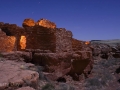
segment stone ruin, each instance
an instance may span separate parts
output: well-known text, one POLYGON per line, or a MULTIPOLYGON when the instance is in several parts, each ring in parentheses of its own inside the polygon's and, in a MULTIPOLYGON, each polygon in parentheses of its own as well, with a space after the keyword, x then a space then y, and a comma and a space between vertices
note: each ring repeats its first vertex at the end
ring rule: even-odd
MULTIPOLYGON (((49 72, 49 75, 45 75, 48 77, 53 80, 57 80, 60 77, 62 77, 67 74, 71 75, 74 79, 78 80, 80 74, 84 73, 87 78, 89 72, 91 71, 93 63, 92 54, 92 53, 89 47, 85 43, 85 42, 74 39, 73 38, 72 32, 67 30, 64 28, 57 28, 55 23, 48 21, 50 20, 43 19, 39 20, 36 22, 32 19, 25 19, 23 22, 22 27, 20 27, 15 24, 4 23, 0 22, 0 29, 1 27, 0 36, 0 41, 3 43, 0 43, 0 52, 20 51, 22 51, 22 53, 25 59, 25 62, 32 62, 32 63, 41 65, 45 67, 45 72, 49 72), (26 54, 24 53, 28 53, 27 56, 25 56, 26 54), (77 76, 75 75, 78 74, 77 76)), ((7 56, 2 55, 5 57, 7 56)))
MULTIPOLYGON (((11 51, 13 50, 20 51, 18 50, 31 49, 35 49, 48 50, 52 52, 58 52, 67 51, 71 51, 72 49, 72 41, 71 43, 72 37, 72 32, 70 31, 65 30, 67 29, 61 28, 56 28, 56 25, 52 22, 49 21, 45 19, 37 20, 39 21, 35 23, 37 24, 35 24, 34 20, 30 19, 25 19, 23 23, 23 27, 25 28, 20 27, 16 26, 18 25, 5 23, 0 23, 0 27, 2 31, 1 30, 1 34, 3 33, 7 35, 7 36, 3 38, 9 37, 8 36, 12 38, 13 36, 16 40, 17 41, 13 40, 12 43, 13 41, 12 46, 9 46, 10 44, 7 45, 12 48, 11 49, 11 51), (23 47, 24 46, 26 47, 23 47)), ((3 49, 5 48, 4 45, 3 45, 3 49)), ((3 44, 5 43, 1 43, 3 44)), ((6 51, 8 51, 7 49, 6 51)))
MULTIPOLYGON (((120 47, 119 45, 117 50, 117 48, 112 48, 105 44, 97 44, 89 42, 82 41, 72 38, 72 32, 67 30, 63 28, 57 28, 55 23, 48 21, 50 20, 43 19, 39 20, 36 22, 32 19, 24 19, 22 26, 24 27, 19 27, 15 24, 4 23, 0 22, 0 67, 1 65, 0 81, 1 85, 0 86, 0 90, 41 90, 39 86, 41 85, 42 80, 50 82, 52 79, 52 81, 65 82, 70 82, 70 86, 71 84, 71 79, 68 77, 71 76, 73 80, 79 81, 83 81, 86 78, 90 77, 92 68, 93 68, 93 61, 98 55, 97 59, 101 55, 105 55, 109 53, 110 52, 114 52, 113 57, 115 54, 115 57, 119 58, 120 54, 118 54, 120 51, 120 47)), ((119 72, 119 67, 116 72, 120 73, 119 72)), ((75 86, 79 86, 81 84, 79 84, 75 86)))

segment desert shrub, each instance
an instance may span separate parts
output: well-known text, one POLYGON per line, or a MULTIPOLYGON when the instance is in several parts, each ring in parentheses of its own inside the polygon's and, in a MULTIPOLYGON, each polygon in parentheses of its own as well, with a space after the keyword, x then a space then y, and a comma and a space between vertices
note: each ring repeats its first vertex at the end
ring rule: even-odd
POLYGON ((75 90, 75 88, 71 85, 64 83, 60 83, 58 89, 56 90, 75 90))
POLYGON ((47 83, 46 85, 42 87, 42 90, 55 90, 55 88, 51 83, 47 83))
POLYGON ((95 86, 91 86, 93 87, 86 88, 85 90, 100 90, 100 87, 99 89, 95 86))
POLYGON ((112 75, 109 71, 108 69, 103 69, 99 70, 98 68, 98 72, 97 70, 96 75, 97 78, 98 76, 99 80, 100 78, 102 83, 107 82, 111 80, 113 80, 113 76, 112 75))
POLYGON ((99 63, 99 65, 105 67, 105 68, 109 68, 111 66, 119 64, 117 63, 120 62, 120 59, 110 59, 108 60, 101 60, 99 63))
POLYGON ((99 78, 95 77, 94 78, 90 78, 86 79, 86 83, 85 87, 90 87, 95 86, 100 87, 101 85, 100 80, 99 82, 99 78))
POLYGON ((103 70, 103 75, 102 80, 103 80, 107 81, 108 79, 108 81, 113 79, 112 74, 106 69, 103 70))
POLYGON ((86 86, 88 90, 96 90, 101 88, 107 85, 107 79, 106 81, 105 77, 101 78, 97 77, 92 77, 94 78, 90 78, 85 81, 85 88, 86 86))
POLYGON ((112 59, 110 60, 102 60, 98 62, 96 63, 98 64, 94 64, 92 71, 93 73, 93 77, 89 78, 85 80, 85 86, 87 89, 88 90, 97 90, 98 88, 98 90, 103 87, 107 85, 109 82, 110 80, 111 82, 114 78, 112 74, 111 75, 109 68, 110 70, 109 66, 110 67, 117 64, 117 63, 120 61, 116 59, 112 59))

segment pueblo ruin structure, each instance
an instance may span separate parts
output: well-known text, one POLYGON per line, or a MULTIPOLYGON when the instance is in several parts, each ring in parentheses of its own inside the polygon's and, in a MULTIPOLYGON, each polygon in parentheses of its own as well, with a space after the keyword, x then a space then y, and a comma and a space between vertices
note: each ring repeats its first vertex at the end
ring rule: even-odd
MULTIPOLYGON (((45 19, 41 19, 36 22, 32 19, 25 19, 23 22, 22 27, 17 26, 16 24, 0 23, 0 53, 8 52, 12 51, 14 52, 12 53, 17 53, 13 51, 17 51, 18 51, 22 53, 22 55, 20 55, 24 57, 25 62, 30 62, 35 64, 38 65, 44 66, 44 71, 47 72, 51 73, 52 76, 48 77, 52 80, 56 80, 60 77, 64 76, 64 75, 68 74, 74 78, 72 79, 79 80, 79 78, 78 76, 83 73, 84 73, 85 77, 87 77, 91 70, 93 65, 93 62, 92 53, 87 43, 86 45, 84 41, 80 41, 76 39, 72 38, 72 32, 67 30, 64 28, 57 28, 55 23, 45 19), (77 77, 76 75, 77 73, 77 77)), ((14 54, 12 57, 15 56, 14 54)))
POLYGON ((1 29, 0 34, 2 34, 0 40, 2 43, 0 45, 0 51, 16 51, 28 49, 33 49, 48 50, 52 52, 58 52, 71 51, 72 49, 72 32, 67 30, 63 28, 56 28, 56 24, 45 19, 41 19, 36 22, 34 20, 30 19, 24 19, 22 26, 24 27, 19 27, 15 24, 12 24, 0 22, 0 27, 1 29))

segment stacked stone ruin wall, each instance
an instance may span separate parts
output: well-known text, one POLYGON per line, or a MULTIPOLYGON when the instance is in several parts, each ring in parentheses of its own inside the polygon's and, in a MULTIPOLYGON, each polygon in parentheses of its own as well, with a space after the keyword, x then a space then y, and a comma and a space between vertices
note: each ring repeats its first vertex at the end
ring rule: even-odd
POLYGON ((38 49, 45 50, 49 50, 53 52, 57 51, 56 50, 56 34, 55 36, 56 30, 54 29, 46 28, 39 26, 38 27, 28 28, 30 29, 26 30, 26 40, 27 38, 26 42, 27 40, 26 45, 26 49, 38 49))
POLYGON ((15 45, 15 41, 17 39, 13 36, 7 36, 5 32, 4 34, 4 32, 0 30, 0 52, 9 52, 13 50, 14 50, 15 46, 14 48, 15 45))
POLYGON ((56 32, 56 52, 67 52, 72 51, 72 32, 70 31, 65 30, 67 29, 59 28, 61 29, 57 29, 56 32))
MULTIPOLYGON (((20 39, 21 35, 24 35, 25 29, 21 27, 19 27, 15 24, 12 24, 0 22, 0 29, 5 33, 6 37, 9 37, 11 42, 11 39, 13 39, 13 36, 15 38, 14 47, 13 51, 14 49, 14 51, 21 50, 20 47, 21 49, 20 45, 19 41, 20 43, 20 39)), ((5 40, 7 41, 6 38, 5 40)), ((3 37, 2 35, 1 37, 3 37)), ((8 40, 9 42, 9 39, 8 40)), ((1 41, 1 40, 0 39, 0 41, 1 41)), ((4 40, 4 42, 5 42, 5 41, 4 40)), ((11 50, 12 50, 12 49, 11 48, 11 50)))
POLYGON ((78 50, 82 51, 84 48, 83 47, 85 46, 84 42, 73 38, 72 41, 72 45, 73 51, 77 51, 78 50))
MULTIPOLYGON (((6 33, 4 34, 8 34, 5 36, 10 38, 9 39, 5 39, 1 42, 5 43, 6 43, 5 45, 7 45, 7 43, 5 42, 9 42, 11 46, 7 46, 12 48, 10 49, 9 49, 6 46, 6 50, 8 49, 10 52, 10 50, 21 50, 20 42, 20 38, 21 36, 25 36, 26 38, 26 49, 34 49, 49 50, 53 52, 65 52, 72 51, 72 32, 62 28, 46 28, 41 26, 27 27, 23 28, 16 26, 18 25, 12 24, 8 24, 0 23, 0 28, 6 33), (12 38, 14 37, 15 39, 12 38), (14 41, 14 45, 13 43, 14 41), (14 49, 13 48, 14 46, 14 49)), ((0 48, 1 51, 4 49, 0 48)), ((2 45, 0 46, 1 48, 2 46, 2 45)), ((1 37, 2 39, 2 36, 1 37)), ((1 38, 0 40, 1 41, 1 38)))

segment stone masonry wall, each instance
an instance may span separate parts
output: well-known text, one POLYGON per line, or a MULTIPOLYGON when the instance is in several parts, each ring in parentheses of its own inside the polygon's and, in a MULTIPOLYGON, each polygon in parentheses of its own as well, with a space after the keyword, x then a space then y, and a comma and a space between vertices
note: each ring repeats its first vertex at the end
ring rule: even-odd
MULTIPOLYGON (((21 27, 19 27, 15 24, 12 24, 0 22, 0 27, 5 34, 10 37, 13 36, 16 38, 14 46, 15 48, 14 47, 15 52, 17 50, 21 50, 20 47, 21 49, 20 44, 20 39, 21 35, 24 35, 25 31, 25 29, 21 27)), ((2 36, 1 35, 1 37, 2 37, 2 36)))
POLYGON ((20 42, 20 38, 21 36, 25 36, 26 38, 26 48, 24 49, 34 49, 49 50, 53 52, 64 52, 71 51, 72 49, 72 32, 70 31, 65 30, 67 29, 61 28, 56 28, 56 25, 53 23, 47 20, 43 20, 45 19, 41 20, 43 21, 46 27, 44 27, 39 25, 31 26, 33 27, 25 26, 24 28, 20 27, 16 26, 18 25, 6 23, 5 24, 0 22, 0 28, 5 32, 7 36, 15 36, 16 40, 15 39, 14 50, 21 50, 20 42), (49 26, 46 26, 47 25, 49 26))
POLYGON ((86 44, 86 41, 84 41, 78 40, 73 38, 72 41, 72 45, 73 51, 91 51, 90 47, 89 49, 89 44, 86 44))
POLYGON ((13 36, 7 36, 6 33, 4 33, 0 28, 0 52, 8 52, 13 50, 14 48, 16 38, 13 36))
POLYGON ((72 32, 71 31, 67 31, 67 30, 63 28, 60 28, 56 30, 56 52, 63 52, 72 51, 72 32))
POLYGON ((84 46, 85 46, 84 42, 73 38, 72 41, 72 45, 73 51, 79 50, 82 51, 84 46))
POLYGON ((41 26, 35 26, 32 28, 26 28, 26 42, 27 40, 26 45, 26 49, 38 49, 45 50, 49 50, 53 52, 57 51, 56 50, 56 34, 55 36, 56 30, 55 29, 45 28, 41 26))

